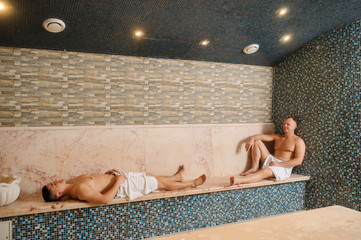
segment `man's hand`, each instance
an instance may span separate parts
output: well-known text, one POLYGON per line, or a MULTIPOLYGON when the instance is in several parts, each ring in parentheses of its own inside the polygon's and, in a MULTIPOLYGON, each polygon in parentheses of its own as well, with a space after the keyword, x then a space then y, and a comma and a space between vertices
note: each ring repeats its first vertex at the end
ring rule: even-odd
POLYGON ((259 134, 252 136, 247 139, 246 142, 245 146, 247 153, 250 150, 255 143, 255 141, 262 140, 260 141, 269 142, 274 141, 280 137, 280 135, 276 134, 259 134))
POLYGON ((269 166, 280 166, 280 163, 275 161, 271 161, 269 164, 269 166))
POLYGON ((245 147, 246 151, 248 152, 254 144, 254 139, 253 138, 249 138, 246 142, 245 147))
POLYGON ((121 184, 126 180, 128 179, 122 174, 120 175, 116 175, 115 177, 117 184, 119 182, 121 184))

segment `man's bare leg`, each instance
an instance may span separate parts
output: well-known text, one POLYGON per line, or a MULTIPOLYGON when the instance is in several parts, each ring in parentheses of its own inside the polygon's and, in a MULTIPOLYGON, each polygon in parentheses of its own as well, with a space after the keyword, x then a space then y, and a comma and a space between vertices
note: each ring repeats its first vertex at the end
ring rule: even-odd
POLYGON ((185 170, 184 165, 180 165, 178 168, 178 171, 173 175, 176 179, 176 181, 178 181, 183 182, 184 180, 183 174, 185 170))
POLYGON ((148 176, 150 176, 164 178, 164 180, 169 181, 183 182, 184 180, 183 174, 185 170, 184 165, 180 165, 178 168, 177 172, 174 175, 170 176, 158 176, 148 173, 145 174, 148 176))
POLYGON ((230 177, 230 185, 235 185, 249 183, 257 182, 263 179, 267 178, 274 177, 274 175, 271 169, 267 167, 255 173, 251 173, 246 176, 242 177, 234 176, 230 177))
POLYGON ((153 176, 157 179, 158 183, 158 189, 162 190, 166 190, 170 191, 174 190, 178 190, 186 188, 193 188, 198 186, 204 183, 206 179, 206 175, 204 174, 193 180, 185 182, 170 180, 173 176, 169 177, 159 176, 153 176))
POLYGON ((254 144, 251 149, 252 167, 248 170, 240 174, 242 176, 246 176, 253 173, 257 172, 259 169, 259 164, 260 162, 264 162, 265 158, 270 154, 267 148, 264 143, 260 140, 258 140, 254 142, 254 144))

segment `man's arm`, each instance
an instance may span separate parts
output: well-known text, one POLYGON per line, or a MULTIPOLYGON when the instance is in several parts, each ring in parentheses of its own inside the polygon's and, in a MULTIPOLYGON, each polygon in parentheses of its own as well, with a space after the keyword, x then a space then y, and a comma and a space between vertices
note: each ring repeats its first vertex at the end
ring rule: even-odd
POLYGON ((110 203, 115 196, 120 186, 126 179, 123 175, 119 175, 114 177, 116 178, 114 185, 106 192, 105 193, 101 193, 95 190, 86 184, 81 184, 77 190, 77 199, 84 201, 90 202, 91 203, 106 204, 110 203))
POLYGON ((246 146, 245 144, 246 151, 250 151, 248 150, 253 146, 255 141, 259 140, 263 141, 268 142, 274 141, 279 135, 275 134, 268 134, 270 135, 264 134, 259 134, 249 137, 246 141, 246 146))
POLYGON ((280 162, 275 162, 273 161, 268 165, 273 166, 278 166, 287 168, 290 167, 294 167, 302 164, 303 160, 304 160, 305 152, 306 147, 304 141, 301 139, 300 139, 296 142, 294 158, 288 161, 280 162))
POLYGON ((119 170, 115 169, 110 169, 112 170, 107 170, 109 171, 105 172, 105 174, 120 175, 121 174, 119 170))

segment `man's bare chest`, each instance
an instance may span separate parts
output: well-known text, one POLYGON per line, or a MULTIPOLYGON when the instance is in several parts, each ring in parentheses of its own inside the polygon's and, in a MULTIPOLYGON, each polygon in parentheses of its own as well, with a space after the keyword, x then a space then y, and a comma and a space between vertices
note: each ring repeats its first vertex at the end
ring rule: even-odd
POLYGON ((288 152, 294 152, 295 148, 295 141, 292 139, 281 138, 275 141, 275 150, 283 151, 288 152))

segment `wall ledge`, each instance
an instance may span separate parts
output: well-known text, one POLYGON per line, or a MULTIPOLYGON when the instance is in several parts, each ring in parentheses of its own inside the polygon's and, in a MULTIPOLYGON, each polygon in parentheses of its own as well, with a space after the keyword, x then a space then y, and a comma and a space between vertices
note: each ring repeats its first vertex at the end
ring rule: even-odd
POLYGON ((77 130, 100 129, 132 129, 136 128, 139 129, 144 128, 142 129, 153 128, 190 128, 195 127, 193 128, 206 127, 228 127, 251 126, 257 126, 262 125, 271 126, 275 127, 273 123, 265 122, 260 122, 258 123, 231 123, 227 124, 223 123, 221 124, 217 123, 213 124, 170 124, 148 125, 108 125, 86 126, 53 126, 31 127, 26 126, 20 127, 0 127, 0 131, 20 131, 29 130, 33 131, 42 130, 77 130))
MULTIPOLYGON (((157 199, 177 198, 183 196, 199 194, 233 190, 238 189, 251 188, 288 183, 303 181, 307 181, 311 177, 296 174, 292 174, 290 178, 277 182, 272 179, 266 179, 256 183, 246 184, 239 186, 229 186, 229 176, 217 177, 208 178, 204 184, 196 188, 191 188, 178 191, 161 191, 152 193, 146 196, 143 196, 131 201, 129 201, 123 198, 115 199, 107 205, 119 204, 133 202, 145 201, 157 199)), ((84 208, 103 206, 98 204, 94 204, 73 200, 64 200, 56 202, 44 202, 40 193, 39 194, 27 195, 22 195, 13 203, 9 205, 0 207, 0 218, 42 213, 84 208)))

